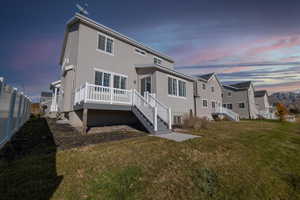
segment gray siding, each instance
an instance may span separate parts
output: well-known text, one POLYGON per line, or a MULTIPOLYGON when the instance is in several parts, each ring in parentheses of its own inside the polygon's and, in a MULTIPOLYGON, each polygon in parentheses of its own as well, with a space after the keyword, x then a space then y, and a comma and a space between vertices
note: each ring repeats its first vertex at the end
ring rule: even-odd
POLYGON ((232 110, 237 113, 239 114, 241 119, 253 119, 257 118, 257 113, 254 96, 254 88, 250 86, 249 90, 245 90, 235 91, 224 88, 223 89, 223 104, 232 104, 233 108, 232 110), (245 104, 245 108, 239 108, 239 103, 243 103, 242 102, 245 104), (233 95, 231 96, 228 95, 229 92, 233 95))
POLYGON ((259 110, 263 110, 269 108, 270 106, 268 99, 268 97, 269 96, 265 95, 262 97, 255 97, 255 101, 257 109, 259 110))
POLYGON ((216 107, 218 106, 222 106, 222 88, 218 82, 217 78, 214 76, 207 82, 206 82, 198 80, 196 84, 197 84, 196 91, 197 96, 195 97, 196 109, 196 115, 199 117, 206 117, 210 119, 212 119, 212 112, 213 114, 214 110, 212 107, 212 101, 216 102, 216 107), (207 100, 208 102, 208 107, 203 107, 203 100, 207 100), (202 89, 202 84, 206 84, 206 89, 202 89), (212 87, 214 87, 214 92, 212 92, 212 87))

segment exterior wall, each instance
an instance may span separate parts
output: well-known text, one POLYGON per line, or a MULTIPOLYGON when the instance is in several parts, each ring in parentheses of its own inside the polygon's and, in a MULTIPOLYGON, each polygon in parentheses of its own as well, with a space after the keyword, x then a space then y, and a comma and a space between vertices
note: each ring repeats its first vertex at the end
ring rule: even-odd
POLYGON ((265 95, 262 97, 255 97, 256 106, 258 110, 263 110, 269 108, 270 106, 268 99, 268 97, 269 96, 265 95))
POLYGON ((239 114, 241 119, 249 119, 250 117, 250 109, 248 97, 248 92, 247 90, 239 91, 235 91, 224 88, 223 89, 223 104, 232 104, 232 110, 237 113, 239 114), (245 108, 239 108, 239 103, 241 103, 244 102, 245 106, 245 108), (231 94, 231 96, 228 95, 229 91, 231 94))
POLYGON ((157 98, 163 103, 171 108, 172 114, 172 118, 174 121, 174 116, 182 116, 185 114, 189 114, 189 113, 191 109, 194 114, 194 83, 193 81, 189 81, 182 79, 181 80, 187 81, 186 82, 186 93, 187 93, 186 97, 176 97, 168 95, 168 76, 180 79, 174 76, 169 75, 165 73, 159 71, 155 71, 154 74, 155 78, 154 82, 156 87, 155 87, 153 92, 155 93, 157 98))
MULTIPOLYGON (((74 96, 74 91, 75 91, 74 87, 75 73, 73 69, 62 74, 61 79, 61 86, 60 95, 62 95, 62 99, 63 99, 61 107, 61 111, 66 112, 70 111, 74 108, 72 108, 74 96)), ((74 24, 74 25, 68 28, 67 31, 67 38, 64 56, 63 60, 67 59, 69 62, 66 63, 65 66, 73 65, 76 71, 78 55, 78 44, 79 24, 74 24)))
MULTIPOLYGON (((113 38, 114 42, 113 47, 113 55, 108 54, 97 50, 98 40, 98 31, 83 24, 80 24, 79 35, 78 67, 76 73, 75 89, 86 82, 94 83, 95 72, 94 68, 96 68, 112 72, 123 74, 128 76, 127 83, 127 89, 133 88, 137 89, 137 75, 135 65, 142 64, 149 64, 153 63, 154 55, 148 52, 145 56, 137 54, 135 51, 135 47, 131 45, 117 39, 113 38)), ((173 69, 173 63, 167 61, 162 58, 162 65, 173 69)))
POLYGON ((207 83, 203 81, 198 80, 196 84, 197 84, 196 91, 195 104, 196 102, 196 115, 199 117, 206 117, 209 119, 213 119, 212 114, 215 110, 218 106, 222 106, 222 88, 218 82, 217 78, 214 75, 207 83), (208 102, 208 107, 203 107, 203 100, 207 100, 208 102), (212 108, 212 101, 216 102, 216 108, 212 108), (206 84, 206 89, 202 89, 202 84, 206 84), (212 92, 212 87, 214 87, 214 92, 212 92))

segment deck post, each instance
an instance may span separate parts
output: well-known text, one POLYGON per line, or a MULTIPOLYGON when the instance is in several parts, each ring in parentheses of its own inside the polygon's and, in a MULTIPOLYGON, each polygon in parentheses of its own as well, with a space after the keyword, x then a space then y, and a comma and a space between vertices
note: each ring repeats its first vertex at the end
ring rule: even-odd
POLYGON ((157 121, 157 110, 158 112, 157 107, 154 107, 154 117, 153 115, 154 119, 154 131, 156 132, 158 130, 157 121))
POLYGON ((83 109, 82 120, 82 125, 83 123, 82 130, 82 135, 86 135, 87 133, 87 124, 88 110, 89 109, 85 108, 83 109))
POLYGON ((168 112, 169 118, 168 117, 169 123, 169 128, 171 131, 172 127, 172 121, 171 108, 168 108, 168 112))

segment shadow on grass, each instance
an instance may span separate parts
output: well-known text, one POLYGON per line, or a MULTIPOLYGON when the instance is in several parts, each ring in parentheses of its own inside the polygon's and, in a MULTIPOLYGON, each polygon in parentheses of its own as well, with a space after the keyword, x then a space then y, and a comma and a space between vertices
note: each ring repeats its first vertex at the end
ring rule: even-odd
POLYGON ((0 150, 0 189, 1 199, 50 199, 64 177, 57 175, 56 166, 56 153, 57 149, 52 135, 45 119, 41 118, 31 118, 16 135, 12 138, 11 143, 6 145, 3 149, 0 150))

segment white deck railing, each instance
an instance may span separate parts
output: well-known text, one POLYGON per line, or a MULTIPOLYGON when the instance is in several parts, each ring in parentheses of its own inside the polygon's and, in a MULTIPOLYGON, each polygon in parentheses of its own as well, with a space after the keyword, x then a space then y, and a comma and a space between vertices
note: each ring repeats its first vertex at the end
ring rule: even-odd
POLYGON ((239 114, 238 114, 231 110, 220 106, 221 107, 216 107, 213 112, 216 113, 225 114, 232 118, 233 120, 238 121, 239 121, 239 114))
POLYGON ((170 130, 172 125, 171 118, 171 109, 165 105, 161 103, 158 99, 155 98, 155 95, 146 93, 145 97, 144 97, 134 89, 135 90, 127 90, 107 87, 86 83, 79 88, 75 90, 75 94, 74 105, 82 103, 96 103, 115 104, 132 105, 137 107, 153 125, 156 132, 157 129, 157 116, 167 123, 170 130))
POLYGON ((266 119, 276 119, 276 117, 275 113, 269 111, 271 110, 269 108, 265 108, 267 109, 261 110, 258 111, 258 115, 266 119))

